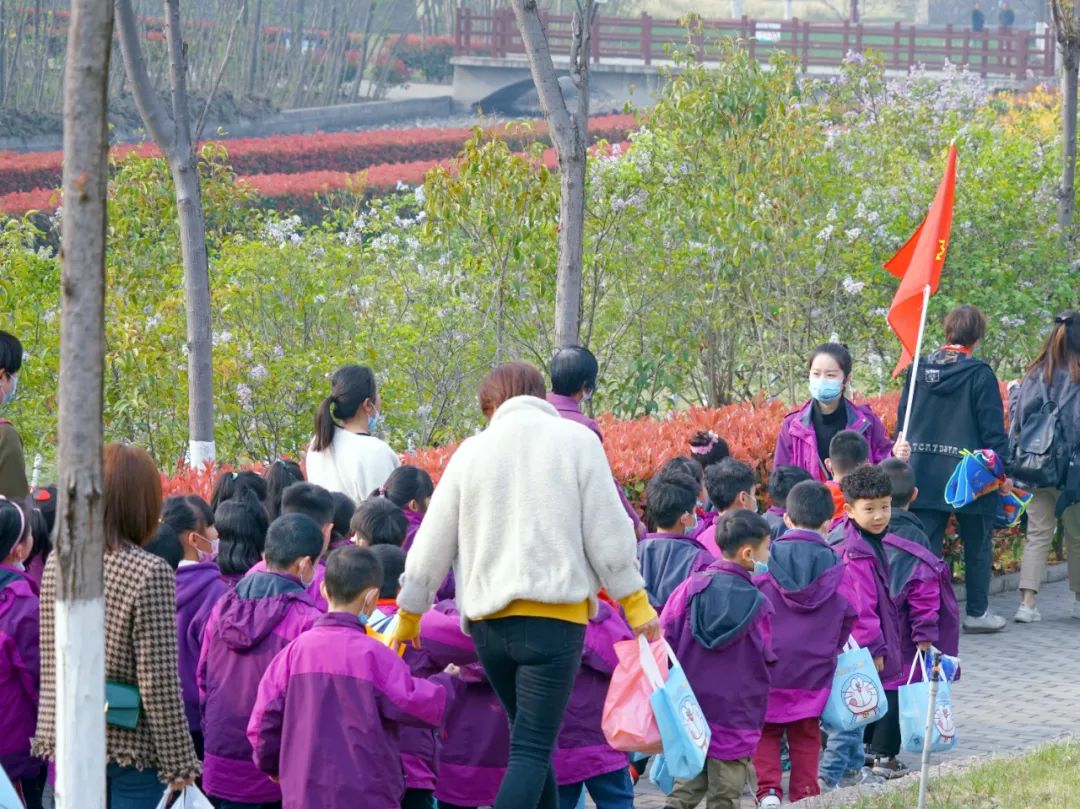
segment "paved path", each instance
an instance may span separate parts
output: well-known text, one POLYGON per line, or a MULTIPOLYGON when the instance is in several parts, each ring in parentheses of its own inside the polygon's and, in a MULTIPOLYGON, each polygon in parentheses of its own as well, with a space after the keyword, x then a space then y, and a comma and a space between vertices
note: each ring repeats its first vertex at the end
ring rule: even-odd
MULTIPOLYGON (((1066 582, 1045 585, 1038 600, 1043 622, 1029 625, 1011 623, 1019 598, 1015 591, 991 598, 991 609, 1011 621, 1003 632, 993 635, 962 635, 960 651, 964 673, 953 694, 960 743, 952 753, 934 757, 935 762, 981 754, 998 753, 1029 746, 1066 733, 1075 733, 1080 725, 1080 622, 1069 615, 1074 598, 1066 582)), ((639 784, 636 809, 661 809, 665 806, 663 796, 649 784, 639 784)), ((909 766, 918 767, 916 757, 904 754, 909 766)), ((752 809, 754 803, 746 798, 743 809, 752 809)))

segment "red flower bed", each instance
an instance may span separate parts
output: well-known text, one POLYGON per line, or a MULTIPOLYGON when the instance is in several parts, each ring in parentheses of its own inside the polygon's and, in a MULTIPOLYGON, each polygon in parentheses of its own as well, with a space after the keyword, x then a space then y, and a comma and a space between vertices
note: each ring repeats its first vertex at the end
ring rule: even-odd
MULTIPOLYGON (((463 127, 442 129, 426 128, 243 138, 220 141, 228 151, 230 163, 238 175, 269 174, 290 174, 318 171, 354 172, 381 164, 432 161, 454 157, 472 135, 472 129, 463 127)), ((34 153, 0 152, 0 195, 58 186, 61 181, 62 151, 34 153)), ((594 140, 622 141, 635 124, 631 115, 611 115, 590 120, 590 137, 594 140)), ((518 125, 493 127, 492 131, 502 134, 516 151, 533 142, 547 140, 547 124, 539 122, 527 128, 518 125)), ((156 156, 161 153, 151 144, 118 146, 111 151, 116 158, 132 153, 156 156)))

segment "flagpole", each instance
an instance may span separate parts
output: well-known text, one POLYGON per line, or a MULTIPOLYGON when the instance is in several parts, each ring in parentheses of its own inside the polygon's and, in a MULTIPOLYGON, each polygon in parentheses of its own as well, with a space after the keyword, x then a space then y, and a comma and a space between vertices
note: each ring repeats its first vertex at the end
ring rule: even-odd
POLYGON ((923 291, 923 302, 915 352, 909 382, 908 393, 903 427, 901 432, 904 438, 910 441, 908 432, 910 423, 918 369, 921 355, 929 302, 931 294, 931 286, 926 284, 923 291))

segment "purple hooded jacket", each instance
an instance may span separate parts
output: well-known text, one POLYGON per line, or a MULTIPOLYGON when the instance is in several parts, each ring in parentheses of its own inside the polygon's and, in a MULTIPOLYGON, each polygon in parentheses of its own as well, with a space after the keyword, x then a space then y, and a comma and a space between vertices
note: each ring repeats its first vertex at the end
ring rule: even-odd
MULTIPOLYGON (((819 457, 816 436, 812 422, 811 409, 813 402, 812 398, 798 409, 787 415, 782 423, 775 450, 773 466, 790 465, 803 468, 819 481, 826 481, 828 477, 819 457)), ((891 455, 893 444, 880 420, 868 405, 855 405, 844 397, 843 404, 847 413, 846 429, 861 433, 867 441, 869 448, 869 463, 877 464, 891 455)))
MULTIPOLYGON (((844 538, 834 547, 840 554, 845 566, 845 573, 840 592, 855 609, 856 617, 851 633, 860 646, 868 648, 872 656, 884 658, 884 667, 880 674, 883 683, 897 679, 901 671, 900 626, 896 608, 889 592, 890 567, 883 547, 880 556, 854 522, 846 518, 836 530, 844 538)), ((887 533, 883 545, 889 539, 887 533)))
POLYGON ((625 769, 629 764, 628 756, 611 748, 601 728, 602 712, 611 677, 619 662, 613 648, 615 642, 631 639, 633 635, 628 624, 619 612, 601 599, 596 616, 587 625, 582 661, 565 713, 553 756, 553 763, 557 784, 563 785, 580 783, 596 776, 625 769))
POLYGON ((245 732, 255 702, 260 680, 276 654, 300 634, 309 629, 322 614, 297 578, 288 574, 258 570, 247 575, 218 601, 206 625, 197 673, 205 748, 203 782, 205 792, 214 797, 242 803, 266 803, 281 800, 281 790, 253 763, 251 745, 245 732))
MULTIPOLYGON (((321 590, 321 585, 325 578, 326 567, 324 559, 319 559, 315 565, 314 574, 311 583, 307 585, 306 590, 311 599, 314 604, 320 611, 325 612, 328 610, 328 604, 322 595, 321 590)), ((267 572, 267 568, 264 561, 259 561, 250 569, 249 573, 258 572, 267 572)))
POLYGON ((658 612, 662 611, 673 591, 693 574, 706 568, 714 562, 713 556, 702 541, 684 535, 663 532, 649 534, 637 546, 637 558, 650 603, 658 612))
MULTIPOLYGON (((477 662, 477 655, 471 639, 462 632, 459 617, 451 612, 435 608, 423 614, 420 627, 419 648, 408 647, 403 658, 414 677, 428 678, 443 671, 451 664, 462 666, 477 662)), ((406 789, 435 790, 438 779, 439 735, 433 729, 412 726, 400 728, 399 746, 405 777, 406 789)), ((379 610, 388 616, 394 615, 398 610, 395 599, 387 599, 379 601, 379 610)))
POLYGON ((771 672, 771 686, 766 722, 784 724, 807 718, 820 716, 830 693, 838 655, 849 637, 856 612, 838 592, 844 575, 844 567, 839 558, 820 535, 812 531, 793 528, 772 544, 768 573, 754 580, 772 606, 772 645, 777 661, 771 672))
POLYGON ((705 571, 693 575, 673 593, 661 617, 661 626, 680 663, 708 721, 712 735, 707 758, 719 760, 735 760, 751 756, 758 744, 764 724, 770 689, 770 670, 776 659, 771 648, 771 607, 767 598, 754 586, 749 571, 723 559, 705 571))
POLYGON ((216 603, 230 588, 222 579, 217 565, 211 562, 191 564, 181 564, 176 573, 177 627, 179 676, 185 713, 191 730, 197 732, 201 731, 201 722, 198 685, 196 679, 196 671, 201 651, 203 635, 207 622, 216 603))
POLYGON ((439 674, 431 679, 446 688, 450 696, 439 749, 438 776, 434 797, 441 802, 470 807, 493 805, 509 762, 509 722, 506 712, 486 677, 480 664, 476 663, 461 668, 459 675, 439 674))
MULTIPOLYGON (((571 397, 549 392, 545 398, 559 413, 561 417, 583 425, 591 430, 603 444, 603 436, 598 424, 582 412, 578 401, 571 397)), ((645 533, 645 527, 636 511, 630 503, 622 486, 613 477, 613 481, 624 509, 633 523, 636 537, 642 537, 645 533)))
POLYGON ((368 635, 363 624, 351 613, 336 612, 320 616, 312 629, 299 636, 274 658, 260 681, 256 703, 246 726, 255 764, 263 773, 280 777, 283 809, 335 809, 347 806, 398 809, 406 786, 398 746, 399 724, 432 727, 441 724, 448 699, 444 687, 412 676, 407 665, 390 649, 368 635))
POLYGON ((408 552, 421 525, 424 517, 424 514, 403 507, 402 511, 407 521, 407 528, 405 538, 402 547, 403 552, 408 552))
MULTIPOLYGON (((903 530, 919 520, 909 512, 896 510, 890 525, 890 532, 883 540, 890 563, 890 593, 899 618, 901 673, 897 679, 882 682, 886 690, 894 690, 907 682, 918 642, 929 642, 946 654, 954 656, 958 654, 960 625, 959 610, 953 589, 948 565, 931 551, 924 532, 920 542, 913 530, 903 530), (897 530, 904 532, 905 536, 898 535, 897 530)), ((913 681, 922 680, 922 670, 916 667, 913 681)))
POLYGON ((42 762, 30 756, 30 739, 35 734, 39 693, 40 658, 39 653, 39 603, 37 587, 24 571, 10 565, 0 564, 0 706, 0 764, 11 779, 37 774, 42 762))

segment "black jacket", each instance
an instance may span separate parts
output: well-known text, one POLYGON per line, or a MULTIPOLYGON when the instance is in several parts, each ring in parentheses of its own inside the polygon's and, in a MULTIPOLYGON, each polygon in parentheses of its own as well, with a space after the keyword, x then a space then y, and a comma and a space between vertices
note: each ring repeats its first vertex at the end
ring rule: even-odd
MULTIPOLYGON (((947 511, 953 510, 944 500, 945 486, 959 462, 961 450, 991 449, 998 453, 1003 462, 1007 459, 1008 440, 1004 424, 1004 412, 997 378, 990 366, 963 353, 938 350, 920 362, 908 440, 912 446, 911 464, 920 493, 912 508, 947 511)), ((963 509, 964 513, 994 515, 997 497, 982 497, 963 509)), ((910 369, 900 401, 897 424, 902 426, 905 416, 910 369)))

